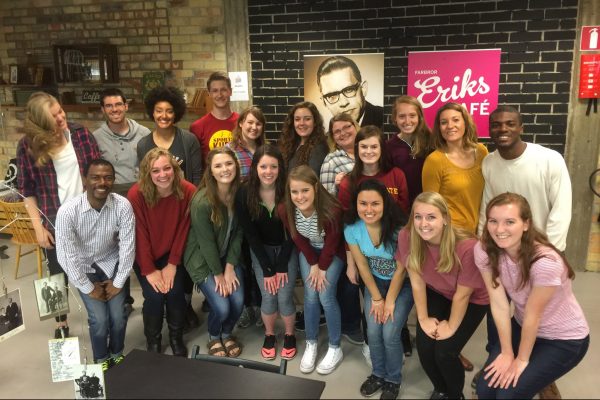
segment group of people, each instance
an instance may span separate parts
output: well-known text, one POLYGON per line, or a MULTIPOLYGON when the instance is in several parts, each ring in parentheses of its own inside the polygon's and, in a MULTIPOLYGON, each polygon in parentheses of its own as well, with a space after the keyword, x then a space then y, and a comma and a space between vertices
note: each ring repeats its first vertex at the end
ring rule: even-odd
MULTIPOLYGON (((80 125, 68 123, 58 100, 45 93, 33 94, 28 103, 24 137, 18 144, 19 187, 26 200, 40 246, 45 248, 51 275, 63 270, 86 304, 95 361, 107 368, 122 362, 127 315, 128 279, 132 268, 140 283, 144 299, 142 314, 148 351, 162 352, 162 328, 165 310, 172 354, 187 357, 183 330, 195 323, 190 301, 194 287, 207 301, 208 354, 237 358, 245 347, 233 332, 243 312, 259 307, 265 334, 260 356, 267 360, 297 356, 295 286, 298 275, 304 284, 303 319, 305 338, 299 371, 331 374, 343 360, 342 336, 361 344, 372 372, 358 389, 367 398, 381 390, 382 399, 397 399, 402 381, 403 357, 413 352, 406 321, 414 304, 417 316, 416 345, 419 360, 433 387, 431 399, 462 398, 465 375, 461 351, 487 314, 489 359, 475 382, 480 398, 530 398, 577 365, 587 351, 590 330, 570 287, 574 274, 563 254, 571 209, 570 181, 563 158, 552 150, 521 140, 523 125, 518 109, 503 105, 490 114, 490 133, 497 150, 490 154, 478 141, 475 125, 463 105, 449 102, 438 110, 432 132, 426 125, 419 101, 404 95, 393 102, 391 120, 399 131, 387 141, 378 126, 359 126, 354 116, 343 112, 331 118, 327 132, 315 104, 304 101, 293 106, 286 117, 278 143, 269 143, 264 136, 265 118, 259 107, 249 107, 240 114, 230 111, 231 82, 226 75, 214 72, 207 82, 214 109, 190 126, 191 133, 176 126, 186 110, 181 91, 167 87, 154 88, 145 99, 146 111, 156 125, 151 131, 126 118, 127 101, 119 89, 106 89, 100 103, 108 121, 92 134, 80 125), (318 337, 322 313, 328 337, 327 351, 319 360, 318 337), (283 319, 284 335, 278 352, 276 317, 283 319), (509 302, 514 303, 515 315, 511 317, 509 302)), ((67 316, 59 316, 55 336, 68 336, 67 316)), ((328 67, 340 73, 351 67, 339 62, 328 67)), ((348 98, 351 92, 343 90, 335 95, 348 98)))

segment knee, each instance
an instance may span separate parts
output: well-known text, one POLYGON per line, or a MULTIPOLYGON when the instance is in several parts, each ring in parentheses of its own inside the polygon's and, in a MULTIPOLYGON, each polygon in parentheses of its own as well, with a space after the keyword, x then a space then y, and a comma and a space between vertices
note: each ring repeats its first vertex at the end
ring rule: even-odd
POLYGON ((319 298, 323 307, 324 308, 335 307, 339 307, 339 304, 335 295, 335 288, 331 287, 329 287, 324 291, 320 293, 319 294, 319 298))
POLYGON ((271 315, 277 311, 277 299, 276 297, 270 294, 263 294, 261 302, 261 312, 267 315, 271 315))

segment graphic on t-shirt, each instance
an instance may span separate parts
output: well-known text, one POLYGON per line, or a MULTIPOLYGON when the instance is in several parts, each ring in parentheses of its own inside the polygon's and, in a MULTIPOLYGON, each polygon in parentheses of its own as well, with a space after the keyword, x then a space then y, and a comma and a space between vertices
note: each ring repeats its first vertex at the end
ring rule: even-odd
POLYGON ((382 277, 392 277, 395 271, 396 267, 395 260, 393 259, 389 259, 376 256, 370 256, 367 258, 370 269, 376 274, 382 277))
POLYGON ((211 150, 215 148, 224 146, 228 143, 232 141, 232 132, 228 130, 219 130, 212 135, 209 141, 209 150, 211 150))

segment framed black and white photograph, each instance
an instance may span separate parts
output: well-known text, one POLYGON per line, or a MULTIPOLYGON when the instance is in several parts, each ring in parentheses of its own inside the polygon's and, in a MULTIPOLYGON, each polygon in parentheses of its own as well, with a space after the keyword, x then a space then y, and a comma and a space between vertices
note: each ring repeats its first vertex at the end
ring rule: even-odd
POLYGON ((1 342, 25 330, 22 312, 22 305, 20 293, 20 289, 16 289, 4 295, 0 296, 0 342, 1 342))
POLYGON ((9 66, 9 82, 12 84, 17 84, 18 82, 18 65, 14 64, 9 66))
POLYGON ((105 383, 101 364, 83 364, 73 367, 74 378, 75 399, 105 399, 105 383))
POLYGON ((39 316, 40 320, 44 320, 69 313, 69 307, 67 295, 67 290, 64 284, 64 272, 35 280, 34 281, 34 286, 39 316))

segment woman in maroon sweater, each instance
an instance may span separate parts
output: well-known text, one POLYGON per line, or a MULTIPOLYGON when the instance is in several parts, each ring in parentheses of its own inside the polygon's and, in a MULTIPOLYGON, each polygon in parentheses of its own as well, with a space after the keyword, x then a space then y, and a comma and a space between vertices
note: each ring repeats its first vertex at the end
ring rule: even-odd
POLYGON ((161 339, 164 305, 166 302, 167 320, 171 347, 174 355, 186 357, 187 351, 182 338, 186 303, 184 295, 182 260, 188 232, 190 228, 189 203, 195 191, 194 185, 183 179, 180 167, 176 160, 166 149, 154 148, 147 153, 140 164, 140 180, 128 191, 128 198, 132 205, 136 220, 136 257, 134 268, 142 289, 144 298, 143 312, 144 332, 147 339, 147 350, 154 352, 162 352, 161 339))

